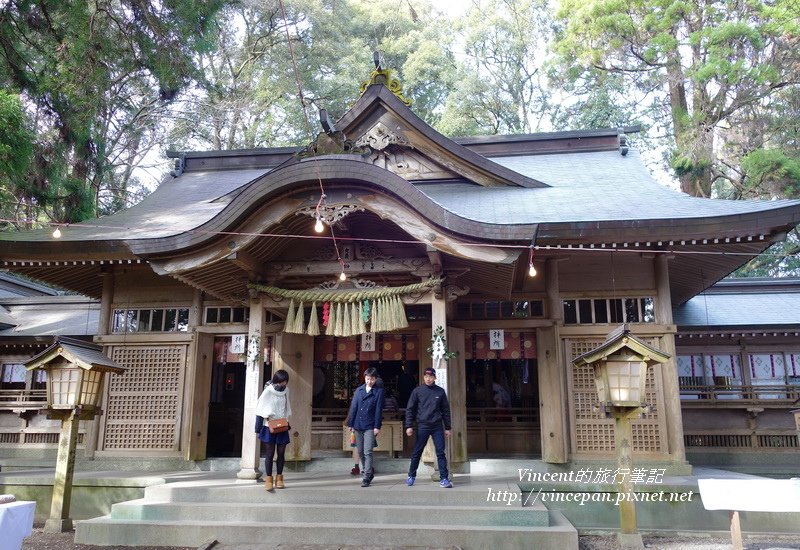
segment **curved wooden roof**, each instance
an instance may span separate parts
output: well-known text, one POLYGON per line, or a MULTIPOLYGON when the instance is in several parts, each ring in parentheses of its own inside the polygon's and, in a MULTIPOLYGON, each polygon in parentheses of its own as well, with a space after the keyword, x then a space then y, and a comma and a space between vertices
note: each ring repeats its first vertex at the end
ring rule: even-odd
POLYGON ((113 215, 62 228, 63 237, 55 241, 48 230, 0 234, 0 266, 93 296, 99 295, 98 270, 108 264, 134 263, 174 277, 219 296, 230 296, 230 285, 248 276, 246 265, 274 261, 290 249, 292 240, 315 238, 299 210, 317 203, 322 182, 330 206, 353 203, 364 209, 353 216, 362 238, 388 235, 422 257, 438 250, 455 269, 479 271, 491 265, 482 281, 514 277, 514 262, 530 243, 544 250, 540 254, 565 254, 564 249, 630 248, 635 250, 684 252, 669 263, 674 303, 681 303, 732 271, 800 223, 800 201, 725 201, 690 197, 656 184, 634 149, 621 148, 620 131, 608 130, 479 138, 455 141, 438 134, 382 85, 373 85, 336 124, 352 142, 371 149, 364 155, 329 154, 299 160, 293 148, 178 154, 184 164, 181 174, 169 177, 143 202, 113 215), (226 261, 233 253, 241 256, 236 262, 226 261), (717 255, 690 254, 711 250, 717 255))

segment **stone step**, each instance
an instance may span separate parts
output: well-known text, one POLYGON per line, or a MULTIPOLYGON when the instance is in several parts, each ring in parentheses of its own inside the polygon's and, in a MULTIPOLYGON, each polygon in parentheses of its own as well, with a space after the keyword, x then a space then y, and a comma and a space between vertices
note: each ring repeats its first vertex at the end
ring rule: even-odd
MULTIPOLYGON (((405 486, 405 476, 377 477, 369 488, 361 488, 359 479, 348 479, 343 482, 341 476, 333 479, 318 478, 298 480, 286 475, 286 489, 266 491, 262 483, 251 481, 220 481, 216 483, 170 483, 145 487, 145 498, 157 502, 210 502, 231 504, 242 503, 258 503, 321 502, 338 505, 367 504, 381 505, 387 502, 387 490, 390 494, 389 502, 423 506, 437 506, 445 504, 492 507, 502 506, 503 502, 490 500, 488 488, 471 486, 467 484, 459 485, 459 477, 453 478, 454 488, 446 489, 439 487, 438 482, 418 478, 414 487, 405 486)), ((498 482, 491 487, 493 496, 502 493, 521 495, 519 487, 504 480, 498 482)), ((518 497, 514 502, 518 507, 521 503, 518 497)))
MULTIPOLYGON (((372 524, 417 524, 420 520, 421 510, 418 505, 400 504, 368 505, 361 504, 344 506, 332 504, 274 503, 239 503, 235 505, 215 503, 192 503, 150 502, 146 498, 113 505, 110 518, 116 520, 179 521, 185 520, 219 522, 254 523, 267 519, 271 522, 290 523, 346 523, 360 520, 366 527, 372 524)), ((550 526, 547 509, 540 505, 529 507, 498 506, 493 508, 443 505, 429 510, 436 517, 436 522, 454 526, 550 526)))
POLYGON ((466 550, 492 548, 557 550, 578 549, 578 538, 576 529, 559 513, 550 514, 550 526, 520 526, 454 525, 438 522, 437 510, 426 510, 419 518, 430 523, 413 522, 405 525, 376 523, 366 526, 360 517, 350 523, 336 522, 296 522, 172 521, 117 520, 107 516, 77 523, 75 544, 116 545, 123 541, 128 545, 145 546, 197 546, 215 540, 225 545, 254 543, 268 541, 272 544, 325 544, 379 546, 456 546, 466 550))
POLYGON ((75 541, 82 544, 104 545, 124 544, 138 546, 197 546, 215 539, 224 545, 249 544, 309 544, 384 546, 447 546, 467 549, 510 548, 577 549, 577 531, 560 512, 549 512, 541 502, 524 507, 520 490, 513 476, 480 475, 454 475, 452 489, 443 489, 429 476, 418 476, 415 486, 407 487, 405 474, 386 474, 377 476, 370 487, 362 488, 359 479, 337 472, 286 472, 286 489, 266 491, 262 483, 250 480, 240 480, 232 473, 188 474, 171 478, 166 483, 146 487, 144 498, 113 505, 110 515, 77 523, 75 541))

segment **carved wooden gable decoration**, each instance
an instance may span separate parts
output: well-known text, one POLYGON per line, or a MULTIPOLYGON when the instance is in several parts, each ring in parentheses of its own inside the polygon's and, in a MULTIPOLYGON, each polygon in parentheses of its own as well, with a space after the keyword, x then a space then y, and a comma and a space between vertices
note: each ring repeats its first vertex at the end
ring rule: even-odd
POLYGON ((374 165, 381 167, 409 181, 455 180, 471 182, 483 186, 547 187, 547 185, 506 168, 440 134, 416 115, 398 96, 383 84, 374 84, 367 87, 359 100, 336 124, 336 128, 345 134, 355 150, 374 165))
POLYGON ((416 150, 403 132, 392 130, 380 120, 355 141, 355 145, 368 148, 371 152, 368 158, 371 163, 387 170, 407 180, 434 180, 459 178, 458 174, 416 150))

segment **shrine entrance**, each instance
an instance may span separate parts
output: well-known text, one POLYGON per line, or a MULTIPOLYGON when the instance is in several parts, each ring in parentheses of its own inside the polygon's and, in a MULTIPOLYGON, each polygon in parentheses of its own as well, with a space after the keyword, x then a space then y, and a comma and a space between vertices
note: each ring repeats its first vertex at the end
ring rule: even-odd
POLYGON ((342 427, 347 415, 353 394, 356 388, 363 383, 363 373, 369 366, 377 369, 386 393, 386 403, 384 409, 384 428, 390 428, 394 434, 385 433, 385 438, 393 434, 394 444, 386 443, 396 457, 403 453, 402 419, 406 403, 411 392, 418 384, 418 335, 414 332, 402 334, 384 334, 370 335, 375 341, 371 343, 362 342, 362 336, 339 337, 319 336, 315 338, 312 431, 312 449, 319 451, 346 451, 342 427))
POLYGON ((541 443, 539 409, 538 365, 536 357, 535 333, 504 331, 502 349, 490 349, 489 331, 466 334, 466 397, 468 440, 468 450, 470 457, 505 457, 517 455, 529 457, 541 455, 541 443))

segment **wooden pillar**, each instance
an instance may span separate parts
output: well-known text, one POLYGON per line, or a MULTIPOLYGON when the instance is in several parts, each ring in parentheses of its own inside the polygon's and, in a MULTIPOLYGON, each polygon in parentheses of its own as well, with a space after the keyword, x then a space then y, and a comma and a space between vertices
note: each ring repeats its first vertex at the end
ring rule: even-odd
MULTIPOLYGON (((677 360, 674 333, 667 333, 660 337, 660 350, 670 355, 670 359, 666 362, 657 367, 661 374, 661 380, 665 404, 664 402, 662 409, 666 421, 668 451, 672 461, 686 464, 680 396, 677 368, 677 360)), ((673 324, 671 294, 669 283, 668 258, 666 254, 657 254, 655 258, 655 273, 656 291, 655 318, 657 324, 668 325, 673 324)))
POLYGON ((184 402, 188 403, 184 418, 188 418, 188 430, 185 456, 186 460, 202 460, 206 458, 207 443, 208 439, 209 403, 212 376, 214 335, 206 333, 198 333, 195 335, 193 360, 194 372, 192 387, 187 388, 187 398, 184 402))
POLYGON ((213 360, 213 336, 197 331, 197 327, 203 326, 203 292, 196 288, 193 295, 192 305, 189 311, 188 328, 193 334, 193 339, 187 353, 187 367, 185 379, 182 418, 186 419, 181 435, 181 447, 187 460, 203 460, 206 456, 206 451, 211 371, 211 367, 213 360))
POLYGON ((72 410, 69 414, 62 417, 51 505, 50 517, 46 521, 44 531, 52 533, 72 531, 73 525, 70 516, 70 508, 73 478, 76 447, 79 424, 79 415, 77 410, 72 410))
MULTIPOLYGON (((110 320, 111 320, 115 278, 111 266, 108 269, 101 272, 102 284, 101 305, 99 314, 97 335, 106 335, 110 334, 110 320)), ((86 429, 84 444, 84 456, 89 459, 93 459, 99 444, 101 425, 99 414, 92 419, 84 421, 86 429)))
MULTIPOLYGON (((432 366, 437 369, 437 384, 445 388, 451 408, 451 436, 446 443, 446 453, 448 465, 466 462, 468 458, 466 411, 466 386, 464 336, 463 329, 447 328, 447 303, 444 295, 438 295, 432 291, 431 298, 431 330, 420 330, 420 348, 425 350, 428 346, 426 343, 431 341, 432 333, 438 326, 444 327, 448 351, 457 352, 457 356, 437 366, 432 364, 430 354, 420 353, 420 368, 419 379, 421 384, 425 368, 432 366)), ((422 461, 433 463, 438 470, 434 447, 430 439, 423 453, 422 461)))
POLYGON ((263 351, 265 331, 264 327, 265 311, 261 296, 250 299, 250 312, 247 351, 243 424, 242 429, 242 444, 241 469, 236 476, 241 479, 257 479, 260 474, 258 467, 260 455, 260 443, 254 431, 255 421, 255 407, 259 396, 263 388, 263 351))
MULTIPOLYGON (((616 503, 619 509, 620 527, 617 537, 618 547, 623 548, 632 548, 643 549, 644 547, 641 535, 637 529, 636 503, 633 499, 634 489, 631 475, 625 473, 619 477, 616 503)), ((631 420, 640 416, 640 410, 636 408, 632 410, 626 407, 614 408, 612 415, 615 420, 615 446, 617 458, 617 466, 618 472, 632 472, 634 467, 632 460, 632 446, 633 442, 631 420)))
POLYGON ((310 335, 282 333, 275 337, 273 364, 273 372, 280 369, 286 370, 289 375, 290 400, 292 409, 290 437, 291 441, 286 450, 286 460, 311 460, 311 426, 313 387, 313 371, 314 337, 310 335))
POLYGON ((447 337, 448 351, 455 352, 456 356, 448 361, 448 387, 447 394, 451 410, 452 432, 449 444, 450 451, 449 462, 454 464, 468 461, 467 434, 466 395, 465 348, 465 330, 451 327, 447 331, 447 337))
POLYGON ((113 271, 102 271, 100 275, 102 282, 101 307, 98 323, 98 335, 106 335, 110 334, 110 322, 112 311, 112 306, 114 294, 114 289, 115 279, 113 271))
POLYGON ((559 288, 558 259, 547 259, 545 265, 546 284, 548 304, 548 313, 553 322, 553 326, 537 329, 537 357, 539 388, 539 404, 542 456, 543 462, 556 463, 566 463, 568 458, 567 415, 566 375, 568 367, 564 366, 559 331, 563 318, 563 313, 559 288))

